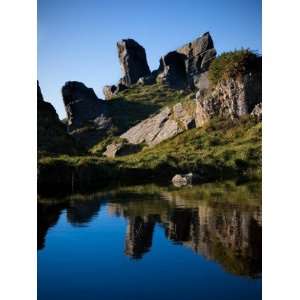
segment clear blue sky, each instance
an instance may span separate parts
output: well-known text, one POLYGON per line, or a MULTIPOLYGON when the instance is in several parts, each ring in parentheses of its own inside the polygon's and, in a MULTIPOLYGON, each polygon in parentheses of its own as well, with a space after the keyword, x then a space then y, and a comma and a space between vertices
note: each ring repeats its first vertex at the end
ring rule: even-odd
POLYGON ((139 42, 146 50, 148 62, 151 70, 157 68, 160 56, 192 40, 207 31, 211 33, 218 53, 243 47, 261 52, 261 0, 212 0, 208 1, 196 0, 101 0, 38 0, 38 77, 45 100, 53 104, 62 119, 65 115, 60 89, 65 82, 71 80, 80 81, 93 88, 98 96, 102 98, 102 86, 115 83, 121 77, 116 47, 116 42, 123 38, 132 38, 139 42))

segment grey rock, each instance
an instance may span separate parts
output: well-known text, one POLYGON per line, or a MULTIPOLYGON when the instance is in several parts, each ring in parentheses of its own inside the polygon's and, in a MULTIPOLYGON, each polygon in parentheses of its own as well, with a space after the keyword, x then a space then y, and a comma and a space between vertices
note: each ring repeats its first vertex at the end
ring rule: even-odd
POLYGON ((138 152, 140 149, 141 151, 141 147, 138 145, 129 144, 128 142, 124 141, 121 142, 113 143, 107 146, 106 151, 102 154, 105 156, 111 158, 113 158, 117 156, 122 156, 127 155, 138 152))
POLYGON ((157 114, 150 117, 131 128, 123 134, 122 133, 121 138, 125 139, 133 144, 139 144, 144 143, 150 146, 153 146, 165 140, 173 137, 185 130, 195 127, 195 122, 194 115, 185 110, 180 102, 171 108, 167 107, 157 114))
POLYGON ((199 175, 193 173, 190 173, 186 174, 178 174, 173 177, 172 180, 173 185, 177 187, 183 187, 181 186, 191 185, 195 183, 199 182, 200 178, 199 175))
POLYGON ((151 74, 147 61, 145 49, 134 40, 132 39, 124 39, 118 42, 117 41, 118 54, 121 67, 122 76, 121 83, 127 86, 129 86, 137 82, 139 78, 147 76, 151 74))
POLYGON ((161 83, 166 84, 172 88, 182 89, 186 87, 187 83, 187 75, 186 71, 185 62, 186 56, 176 51, 173 51, 160 58, 159 74, 157 77, 157 82, 161 83))
POLYGON ((98 99, 93 89, 92 88, 88 88, 81 82, 72 81, 65 84, 62 89, 62 94, 66 112, 67 114, 67 124, 69 133, 85 146, 90 147, 99 141, 103 135, 112 125, 111 120, 107 111, 107 107, 105 101, 98 99))
POLYGON ((157 81, 168 85, 173 88, 184 88, 188 87, 194 89, 198 81, 203 81, 203 77, 201 80, 199 77, 208 70, 210 64, 216 56, 216 51, 214 47, 213 41, 209 33, 207 32, 193 41, 169 53, 161 58, 160 61, 159 73, 157 77, 157 81))
POLYGON ((211 92, 210 94, 204 95, 201 90, 196 94, 196 123, 197 127, 202 127, 209 119, 216 117, 235 119, 239 118, 244 115, 250 114, 256 105, 262 101, 261 72, 254 73, 250 72, 238 78, 231 78, 225 81, 219 82, 211 92))
POLYGON ((104 105, 102 105, 102 101, 98 99, 93 89, 91 88, 87 88, 83 83, 74 81, 68 81, 62 88, 62 94, 66 112, 68 120, 68 125, 73 129, 80 127, 86 122, 90 120, 95 118, 104 112, 104 105))

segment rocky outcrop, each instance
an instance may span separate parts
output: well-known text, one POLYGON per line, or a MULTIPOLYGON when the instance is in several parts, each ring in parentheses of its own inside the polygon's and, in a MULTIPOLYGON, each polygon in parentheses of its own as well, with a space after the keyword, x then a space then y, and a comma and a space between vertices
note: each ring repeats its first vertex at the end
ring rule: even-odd
POLYGON ((140 77, 150 76, 150 70, 147 61, 145 49, 133 39, 124 39, 117 42, 118 54, 121 67, 122 74, 121 83, 127 86, 129 86, 137 82, 140 77))
POLYGON ((38 81, 37 84, 37 134, 38 152, 42 153, 43 152, 54 154, 74 154, 78 153, 78 146, 70 135, 68 135, 66 126, 60 121, 58 116, 53 106, 48 102, 44 101, 44 99, 38 81))
POLYGON ((183 187, 181 186, 191 185, 194 183, 198 182, 200 179, 199 175, 191 173, 187 173, 189 174, 178 174, 173 177, 172 180, 173 185, 177 187, 183 187))
POLYGON ((107 108, 105 102, 97 97, 93 89, 86 87, 82 82, 70 81, 65 84, 62 89, 62 94, 67 116, 67 124, 69 132, 74 137, 82 144, 87 147, 90 147, 99 141, 104 134, 111 126, 111 120, 108 115, 107 108))
POLYGON ((138 152, 141 148, 137 145, 130 144, 126 141, 122 141, 118 142, 115 142, 107 146, 106 151, 102 154, 105 156, 111 158, 113 158, 117 156, 122 156, 127 155, 138 152))
POLYGON ((71 130, 77 128, 81 127, 87 122, 92 119, 94 119, 100 115, 104 114, 104 105, 100 102, 102 102, 96 95, 93 89, 86 87, 83 83, 75 81, 68 81, 62 88, 62 94, 68 121, 67 123, 71 130))
POLYGON ((247 114, 250 114, 257 104, 261 103, 262 99, 261 72, 250 72, 236 78, 230 78, 224 81, 220 82, 206 95, 199 91, 196 96, 196 122, 198 128, 203 125, 210 119, 216 117, 235 119, 247 114))
MULTIPOLYGON (((174 88, 181 88, 188 87, 193 88, 197 87, 198 89, 202 88, 203 80, 200 79, 202 74, 206 72, 211 62, 216 56, 216 51, 214 47, 213 41, 209 33, 207 32, 200 37, 176 50, 169 53, 161 58, 160 61, 159 74, 157 78, 158 81, 165 83, 174 88)), ((206 79, 205 83, 207 86, 208 82, 206 79)))
POLYGON ((121 138, 126 139, 129 143, 134 144, 139 144, 144 143, 150 146, 153 146, 167 139, 171 138, 189 128, 195 127, 193 116, 187 111, 183 107, 180 103, 171 108, 167 107, 157 114, 139 123, 121 135, 121 138))

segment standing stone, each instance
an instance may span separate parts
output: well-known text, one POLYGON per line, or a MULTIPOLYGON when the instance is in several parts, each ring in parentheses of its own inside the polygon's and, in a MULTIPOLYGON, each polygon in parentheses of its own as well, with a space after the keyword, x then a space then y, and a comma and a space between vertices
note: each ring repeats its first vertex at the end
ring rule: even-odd
POLYGON ((132 39, 124 39, 118 42, 117 41, 117 46, 119 58, 121 66, 122 78, 121 80, 124 85, 129 86, 137 82, 140 77, 150 76, 150 70, 147 61, 145 49, 134 40, 132 39))

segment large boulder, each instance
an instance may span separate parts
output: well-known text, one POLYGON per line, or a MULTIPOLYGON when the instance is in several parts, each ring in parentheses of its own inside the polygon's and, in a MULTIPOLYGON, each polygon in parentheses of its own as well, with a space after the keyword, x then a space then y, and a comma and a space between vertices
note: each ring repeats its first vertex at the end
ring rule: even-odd
POLYGON ((196 174, 192 173, 187 173, 189 174, 178 174, 173 177, 172 180, 173 185, 177 187, 183 187, 181 186, 191 185, 200 181, 200 176, 196 174))
POLYGON ((188 111, 180 103, 172 107, 166 107, 161 111, 157 114, 146 119, 136 125, 121 135, 121 138, 126 139, 129 143, 134 144, 140 144, 144 143, 149 146, 153 146, 165 140, 173 137, 185 130, 195 127, 194 115, 188 111))
POLYGON ((129 86, 136 83, 139 78, 147 76, 151 74, 147 61, 145 49, 133 39, 124 39, 117 42, 117 46, 119 59, 121 65, 122 77, 121 81, 124 85, 129 86))
POLYGON ((159 74, 157 78, 157 81, 165 83, 174 88, 180 88, 189 87, 193 89, 196 88, 201 88, 203 83, 207 89, 208 82, 205 78, 201 80, 201 75, 207 71, 211 63, 216 56, 216 51, 214 47, 213 41, 209 33, 207 32, 193 41, 169 53, 161 58, 160 61, 159 74))
POLYGON ((37 83, 37 145, 39 153, 64 154, 74 154, 78 153, 78 146, 72 137, 68 135, 66 126, 59 119, 54 107, 48 102, 44 101, 44 100, 38 81, 37 83))
POLYGON ((70 81, 65 84, 62 89, 62 94, 66 112, 67 114, 67 124, 69 133, 79 141, 80 143, 89 148, 98 142, 112 125, 111 120, 108 113, 106 104, 104 100, 98 99, 93 89, 86 87, 82 82, 70 81))

